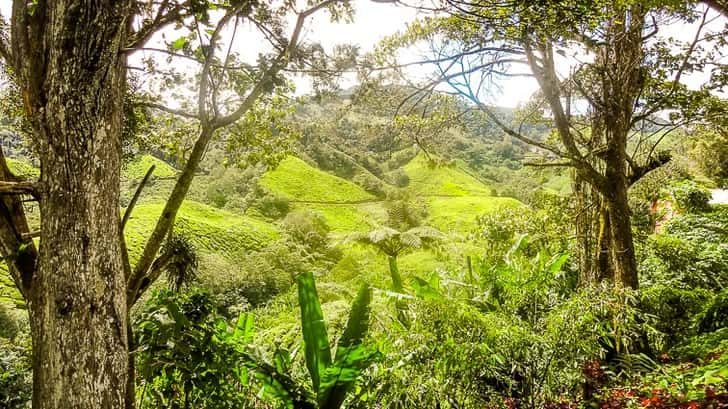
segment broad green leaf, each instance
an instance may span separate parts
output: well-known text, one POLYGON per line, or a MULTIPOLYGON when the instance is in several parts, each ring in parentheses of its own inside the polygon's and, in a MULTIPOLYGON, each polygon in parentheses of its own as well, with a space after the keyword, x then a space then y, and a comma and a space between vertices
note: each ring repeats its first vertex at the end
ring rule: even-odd
POLYGON ((560 271, 563 266, 569 258, 568 252, 563 254, 558 254, 553 257, 547 264, 547 271, 552 274, 560 271))
POLYGON ((306 365, 311 377, 314 392, 318 393, 321 377, 325 370, 331 363, 331 353, 324 319, 316 289, 313 274, 309 272, 299 275, 297 279, 299 304, 301 311, 301 320, 304 343, 306 365))
POLYGON ((339 409, 343 403, 349 390, 353 386, 357 379, 366 368, 382 356, 378 351, 367 348, 360 344, 349 347, 344 347, 337 349, 336 359, 332 365, 324 372, 321 382, 321 389, 318 395, 319 409, 339 409))
MULTIPOLYGON (((422 299, 426 300, 430 300, 441 299, 443 298, 437 288, 431 285, 432 279, 429 282, 419 277, 414 276, 411 281, 416 296, 422 299)), ((437 282, 439 283, 439 279, 437 282)))
POLYGON ((175 322, 175 326, 179 329, 191 325, 190 321, 187 318, 180 310, 178 306, 174 301, 170 300, 170 301, 163 303, 172 318, 175 322))
POLYGON ((252 314, 248 312, 240 314, 233 333, 233 338, 241 341, 245 344, 249 344, 253 341, 254 329, 254 318, 252 314))
POLYGON ((372 289, 365 283, 360 289, 357 296, 352 305, 346 327, 337 345, 334 363, 327 368, 322 377, 320 390, 318 396, 319 408, 324 409, 338 409, 345 399, 347 393, 363 370, 373 362, 378 356, 378 352, 367 349, 361 345, 369 329, 370 307, 372 296, 372 289))
POLYGON ((185 37, 181 37, 172 42, 171 46, 173 50, 179 50, 183 49, 188 42, 188 39, 185 37))
POLYGON ((369 328, 370 310, 370 306, 372 298, 372 291, 368 284, 364 284, 360 289, 352 305, 349 315, 347 325, 337 345, 336 356, 338 356, 340 349, 360 344, 367 333, 369 328))

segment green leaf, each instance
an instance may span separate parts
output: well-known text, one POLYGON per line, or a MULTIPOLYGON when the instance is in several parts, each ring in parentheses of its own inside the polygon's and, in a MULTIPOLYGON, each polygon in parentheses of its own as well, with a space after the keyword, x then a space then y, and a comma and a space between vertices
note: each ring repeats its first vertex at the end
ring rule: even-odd
POLYGON ((365 283, 360 289, 357 296, 352 305, 346 327, 337 345, 334 363, 326 369, 322 377, 320 390, 317 397, 320 409, 338 409, 344 401, 347 393, 363 370, 379 357, 379 353, 365 348, 361 344, 369 330, 370 308, 372 297, 372 289, 365 283))
POLYGON ((438 290, 439 286, 439 276, 435 273, 434 275, 438 277, 434 281, 432 276, 429 282, 419 277, 412 277, 412 286, 417 297, 426 300, 433 300, 442 299, 443 297, 438 290), (435 286, 432 285, 434 282, 435 286))
POLYGON ((368 284, 364 284, 360 289, 352 305, 349 315, 347 325, 337 345, 336 356, 338 357, 340 349, 360 344, 367 333, 369 328, 370 308, 372 297, 372 291, 368 284))
POLYGON ((301 311, 301 320, 304 344, 306 363, 307 368, 311 377, 314 392, 318 394, 321 376, 331 363, 331 352, 322 311, 316 289, 313 274, 309 272, 299 275, 297 279, 299 304, 301 311))
POLYGON ((570 254, 565 253, 563 254, 557 254, 547 263, 546 268, 549 273, 555 273, 561 270, 561 269, 568 259, 570 254))
POLYGON ((278 348, 276 351, 273 358, 275 367, 277 372, 282 374, 286 373, 290 370, 291 359, 290 355, 287 350, 278 348))
POLYGON ((240 314, 233 333, 233 338, 241 341, 245 344, 249 344, 253 341, 254 329, 254 318, 252 314, 248 312, 240 314))
POLYGON ((259 383, 263 385, 261 392, 280 401, 285 408, 293 408, 293 396, 290 391, 291 385, 295 385, 295 383, 289 376, 273 372, 268 372, 261 370, 257 370, 255 373, 255 378, 259 383))
POLYGON ((341 348, 337 350, 336 359, 333 365, 327 368, 322 377, 321 384, 321 389, 318 395, 319 409, 339 409, 343 403, 348 392, 364 370, 381 357, 380 352, 368 348, 359 344, 349 347, 341 348))
POLYGON ((174 300, 165 300, 164 305, 172 319, 175 321, 175 327, 179 329, 186 327, 191 325, 191 324, 187 317, 180 311, 179 307, 174 300))
POLYGON ((172 42, 171 45, 172 49, 175 50, 179 50, 183 49, 188 42, 188 39, 185 37, 181 37, 172 42))

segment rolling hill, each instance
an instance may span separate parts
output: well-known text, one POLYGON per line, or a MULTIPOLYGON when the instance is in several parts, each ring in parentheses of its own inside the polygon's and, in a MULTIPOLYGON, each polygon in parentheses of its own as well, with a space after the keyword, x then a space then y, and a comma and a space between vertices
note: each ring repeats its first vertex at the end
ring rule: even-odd
POLYGON ((347 203, 373 200, 375 197, 352 182, 324 172, 295 157, 289 156, 281 162, 277 168, 266 173, 259 181, 260 185, 292 201, 309 202, 330 202, 347 203))
MULTIPOLYGON (((267 171, 258 181, 261 187, 289 200, 292 210, 309 210, 322 215, 335 235, 368 230, 387 221, 386 203, 350 181, 325 172, 295 157, 287 157, 277 168, 267 171)), ((410 180, 410 184, 401 190, 428 205, 428 216, 425 222, 448 234, 467 234, 475 228, 477 216, 505 206, 520 206, 520 201, 510 198, 492 196, 490 187, 458 167, 430 166, 422 155, 402 167, 410 180)), ((277 239, 281 235, 273 222, 254 215, 219 209, 199 201, 186 200, 177 217, 176 232, 188 235, 201 254, 219 256, 234 264, 251 251, 260 250, 277 239)), ((123 173, 124 187, 127 197, 152 163, 157 167, 144 199, 135 208, 125 232, 132 262, 138 257, 163 208, 167 189, 177 171, 164 162, 149 155, 145 155, 124 166, 123 173)), ((414 274, 425 275, 437 268, 445 267, 447 261, 428 251, 419 251, 403 256, 401 266, 404 275, 414 274)), ((384 259, 372 251, 350 248, 343 252, 358 260, 359 268, 366 269, 371 277, 386 276, 384 259)), ((19 160, 9 162, 14 170, 31 178, 39 173, 30 163, 19 160)), ((16 298, 12 291, 4 290, 5 301, 16 298)), ((5 272, 2 276, 6 288, 10 283, 5 272)), ((207 270, 214 267, 204 265, 204 259, 200 269, 207 270)), ((195 184, 204 184, 206 179, 201 177, 195 184)))
POLYGON ((467 174, 464 170, 454 166, 431 166, 424 155, 419 155, 402 168, 410 179, 408 190, 420 196, 490 196, 491 189, 471 175, 467 174))

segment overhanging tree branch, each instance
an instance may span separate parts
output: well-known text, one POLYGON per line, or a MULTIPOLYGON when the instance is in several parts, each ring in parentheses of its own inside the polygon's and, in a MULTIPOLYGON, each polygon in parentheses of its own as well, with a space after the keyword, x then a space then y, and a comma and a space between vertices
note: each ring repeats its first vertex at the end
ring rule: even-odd
POLYGON ((288 63, 299 45, 299 40, 305 20, 315 12, 343 0, 327 0, 299 14, 289 41, 283 52, 279 53, 250 91, 240 105, 229 115, 219 116, 217 107, 210 107, 207 99, 210 94, 210 87, 218 86, 211 81, 211 65, 215 62, 214 55, 221 32, 226 25, 239 12, 235 8, 228 10, 218 23, 210 37, 204 56, 204 64, 201 71, 198 95, 198 114, 196 119, 200 121, 200 133, 194 145, 186 164, 175 185, 134 269, 127 281, 127 303, 130 307, 158 276, 154 266, 155 260, 165 238, 173 227, 173 223, 192 182, 197 168, 211 140, 217 131, 238 121, 251 109, 256 101, 265 93, 273 89, 273 79, 288 63))
MULTIPOLYGON (((21 200, 15 193, 11 195, 0 195, 0 254, 4 259, 13 280, 24 299, 28 300, 32 286, 33 278, 36 271, 36 263, 38 255, 35 245, 29 235, 30 231, 21 200)), ((8 168, 1 146, 0 148, 0 183, 18 183, 13 181, 17 179, 8 168)))
POLYGON ((25 194, 30 195, 37 197, 38 189, 39 186, 37 182, 32 182, 22 181, 16 182, 4 181, 0 181, 0 195, 21 195, 25 194))
POLYGON ((141 47, 149 41, 153 35, 163 28, 178 21, 190 16, 185 11, 190 8, 191 2, 187 1, 180 3, 170 4, 170 0, 163 0, 158 7, 157 12, 154 18, 146 20, 136 32, 131 36, 130 41, 125 51, 132 51, 137 48, 141 47))
POLYGON ((152 102, 138 102, 133 105, 140 107, 144 107, 157 110, 174 115, 190 119, 199 119, 199 115, 187 112, 181 109, 176 109, 168 107, 158 103, 152 102))

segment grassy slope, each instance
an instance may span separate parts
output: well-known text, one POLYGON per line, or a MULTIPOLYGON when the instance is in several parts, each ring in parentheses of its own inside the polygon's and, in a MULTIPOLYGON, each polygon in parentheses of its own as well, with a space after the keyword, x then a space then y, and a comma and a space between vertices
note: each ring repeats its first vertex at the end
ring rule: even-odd
POLYGON ((299 209, 310 209, 323 215, 331 228, 336 233, 342 233, 368 229, 371 221, 384 211, 379 203, 351 203, 354 202, 376 200, 374 196, 368 193, 354 183, 322 171, 295 157, 288 157, 274 170, 268 172, 258 181, 262 186, 275 193, 283 196, 294 202, 293 207, 299 209))
POLYGON ((122 180, 137 180, 142 179, 150 167, 154 164, 155 168, 153 175, 154 178, 165 178, 174 176, 178 173, 177 170, 165 162, 150 155, 143 155, 124 165, 122 169, 122 180))
POLYGON ((433 196, 490 196, 490 188, 475 178, 469 175, 464 171, 455 167, 451 167, 441 166, 433 168, 429 166, 427 160, 423 155, 419 155, 402 168, 410 179, 408 190, 418 195, 433 196))
MULTIPOLYGON (((199 251, 210 253, 220 253, 226 257, 232 259, 240 256, 242 251, 260 248, 277 237, 277 231, 271 224, 245 216, 214 208, 198 202, 186 201, 183 205, 177 217, 176 226, 176 231, 189 235, 199 251)), ((139 204, 133 212, 126 230, 126 235, 131 259, 136 259, 142 250, 146 239, 151 232, 163 208, 163 203, 139 204)))
POLYGON ((464 197, 429 198, 428 203, 429 213, 428 222, 442 231, 449 233, 467 233, 473 230, 477 225, 476 221, 478 216, 488 213, 503 207, 513 207, 523 205, 520 201, 507 197, 488 197, 466 196, 464 197))
POLYGON ((351 202, 374 199, 374 197, 355 184, 346 180, 327 173, 313 167, 296 157, 288 157, 274 170, 268 172, 261 178, 259 183, 264 187, 283 196, 295 201, 336 202, 351 202))
POLYGON ((417 195, 426 196, 429 210, 428 223, 447 233, 467 233, 476 227, 476 220, 478 216, 502 207, 516 206, 521 205, 519 201, 511 198, 491 196, 489 187, 462 169, 455 167, 430 167, 424 155, 420 155, 403 167, 410 178, 410 184, 407 189, 417 195))

